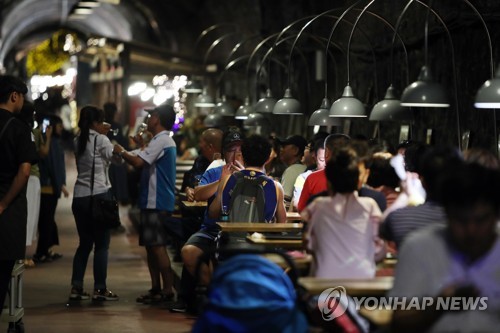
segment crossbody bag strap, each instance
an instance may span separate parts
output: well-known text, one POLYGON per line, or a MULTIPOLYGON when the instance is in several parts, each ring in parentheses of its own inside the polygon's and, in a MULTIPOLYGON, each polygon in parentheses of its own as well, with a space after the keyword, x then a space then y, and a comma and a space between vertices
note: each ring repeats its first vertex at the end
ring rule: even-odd
POLYGON ((94 183, 95 173, 95 160, 96 148, 97 134, 94 139, 94 140, 93 159, 91 175, 91 186, 90 184, 91 192, 91 197, 93 194, 94 183))
POLYGON ((1 132, 0 133, 0 139, 2 138, 8 126, 14 118, 15 117, 12 117, 8 119, 1 132))

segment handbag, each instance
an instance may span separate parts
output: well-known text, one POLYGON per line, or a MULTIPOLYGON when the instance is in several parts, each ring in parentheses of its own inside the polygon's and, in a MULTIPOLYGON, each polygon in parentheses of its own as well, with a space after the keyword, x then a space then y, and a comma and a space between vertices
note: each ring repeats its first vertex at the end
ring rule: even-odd
POLYGON ((103 198, 99 196, 94 196, 93 193, 94 182, 95 172, 95 163, 96 145, 97 135, 94 140, 94 151, 92 167, 91 178, 91 187, 90 210, 92 218, 97 227, 107 229, 113 229, 119 227, 121 224, 119 213, 119 206, 117 201, 114 197, 114 195, 112 199, 103 198))

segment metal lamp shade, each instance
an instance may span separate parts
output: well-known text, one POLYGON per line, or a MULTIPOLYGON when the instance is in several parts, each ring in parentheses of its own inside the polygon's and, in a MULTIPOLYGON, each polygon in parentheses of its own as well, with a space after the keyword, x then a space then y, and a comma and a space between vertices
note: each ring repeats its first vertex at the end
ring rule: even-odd
POLYGON ((198 95, 194 104, 196 108, 197 107, 214 107, 215 105, 214 101, 212 97, 208 95, 206 89, 203 89, 203 90, 202 94, 198 95))
POLYGON ((254 108, 256 112, 263 113, 272 113, 277 101, 276 99, 272 97, 271 90, 267 88, 266 92, 266 96, 262 98, 256 103, 254 108))
POLYGON ((201 93, 203 90, 202 85, 197 81, 188 81, 187 83, 182 90, 187 93, 201 93))
POLYGON ((438 83, 432 81, 432 77, 430 71, 427 66, 423 66, 417 81, 414 82, 405 88, 401 97, 401 105, 408 107, 435 107, 442 108, 450 106, 448 99, 443 87, 438 83))
POLYGON ((500 66, 497 70, 495 78, 486 81, 477 92, 474 106, 477 108, 482 108, 495 109, 500 108, 500 66))
POLYGON ((256 112, 255 113, 249 114, 247 119, 245 119, 243 123, 245 127, 246 126, 262 126, 263 122, 265 121, 265 117, 261 114, 256 112))
POLYGON ((217 114, 209 114, 204 120, 204 125, 208 127, 222 127, 224 123, 223 117, 221 115, 217 114))
POLYGON ((332 105, 329 112, 330 117, 355 118, 367 117, 363 103, 354 97, 351 86, 347 85, 344 89, 342 97, 336 100, 332 105))
POLYGON ((341 126, 341 122, 339 119, 329 116, 329 112, 330 104, 327 98, 324 98, 321 105, 319 109, 313 112, 309 119, 308 124, 310 126, 341 126))
POLYGON ((243 119, 241 120, 247 119, 249 115, 255 112, 253 107, 250 104, 249 97, 246 97, 245 100, 244 104, 240 106, 236 112, 235 117, 235 119, 243 119))
POLYGON ((278 101, 275 105, 273 109, 273 114, 282 115, 302 115, 300 102, 291 96, 291 92, 288 87, 285 92, 284 97, 278 101))
POLYGON ((375 104, 370 115, 369 120, 372 121, 411 121, 412 118, 410 109, 401 106, 401 102, 395 97, 395 92, 392 85, 388 88, 383 100, 375 104))
POLYGON ((233 116, 235 115, 235 111, 231 104, 226 100, 226 96, 223 95, 221 98, 221 101, 217 103, 214 109, 214 113, 223 116, 233 116))

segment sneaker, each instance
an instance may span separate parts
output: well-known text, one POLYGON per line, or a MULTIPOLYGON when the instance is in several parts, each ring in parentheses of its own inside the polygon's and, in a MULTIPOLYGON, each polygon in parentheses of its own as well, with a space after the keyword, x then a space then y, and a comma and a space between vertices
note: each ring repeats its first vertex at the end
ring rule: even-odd
POLYGON ((175 295, 173 293, 171 294, 166 294, 160 291, 157 291, 152 289, 150 290, 149 290, 147 294, 139 296, 136 300, 137 303, 148 304, 156 304, 164 302, 172 301, 173 300, 175 295))
POLYGON ((33 262, 37 264, 42 263, 46 263, 54 261, 50 255, 46 255, 34 254, 32 258, 33 262))
POLYGON ((62 254, 50 251, 49 251, 47 256, 48 258, 49 256, 52 261, 57 260, 63 257, 63 255, 62 254))
POLYGON ((71 290, 69 298, 69 300, 79 301, 80 300, 88 300, 90 297, 90 295, 81 288, 77 288, 73 287, 71 290))
POLYGON ((107 289, 103 289, 101 290, 95 289, 93 294, 92 299, 98 301, 115 301, 119 300, 119 296, 111 291, 107 289))
POLYGON ((183 300, 179 300, 175 302, 173 302, 167 305, 167 309, 171 312, 174 313, 185 313, 188 311, 187 306, 187 305, 183 300))

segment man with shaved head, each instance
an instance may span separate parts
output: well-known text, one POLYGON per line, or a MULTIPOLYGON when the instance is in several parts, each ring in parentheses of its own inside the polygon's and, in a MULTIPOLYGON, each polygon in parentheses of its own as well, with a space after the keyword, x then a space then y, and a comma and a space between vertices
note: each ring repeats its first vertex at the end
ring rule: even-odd
POLYGON ((194 201, 194 187, 196 187, 201 176, 213 160, 217 153, 220 157, 223 132, 221 129, 209 128, 202 133, 199 139, 199 155, 196 159, 191 170, 187 171, 184 176, 181 192, 185 192, 188 201, 194 201))

